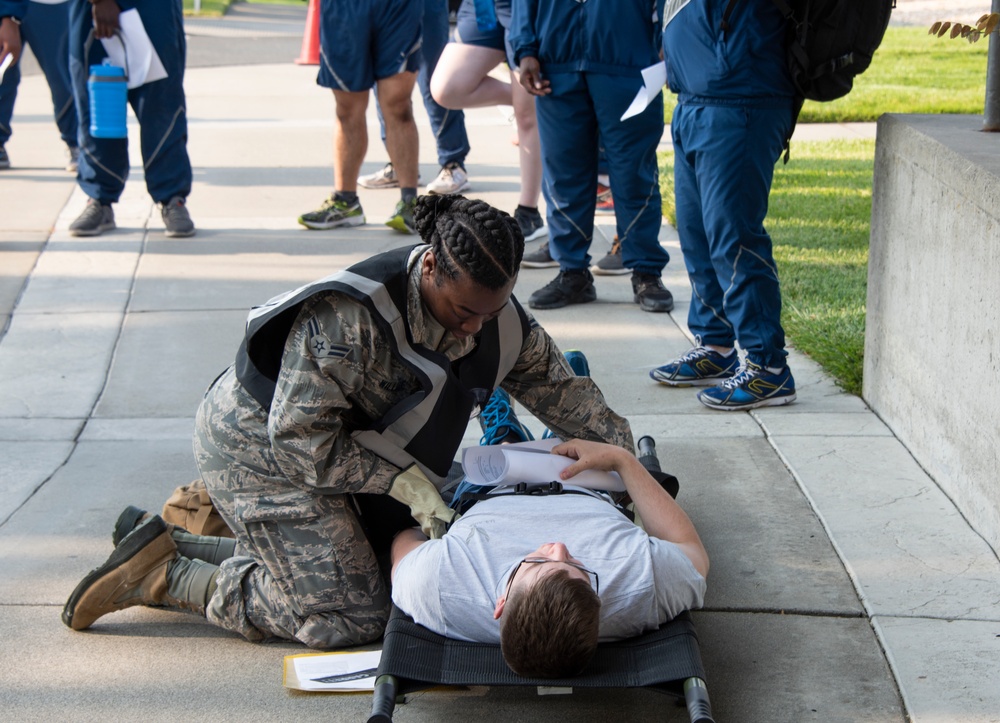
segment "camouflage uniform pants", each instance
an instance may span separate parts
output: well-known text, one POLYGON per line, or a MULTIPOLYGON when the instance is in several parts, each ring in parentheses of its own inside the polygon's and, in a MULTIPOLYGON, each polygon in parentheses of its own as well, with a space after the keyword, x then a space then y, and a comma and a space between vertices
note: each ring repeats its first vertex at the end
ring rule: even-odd
POLYGON ((274 637, 298 640, 312 648, 325 649, 356 645, 377 639, 383 632, 389 609, 389 595, 373 552, 346 495, 318 495, 291 485, 282 475, 269 449, 266 413, 246 394, 229 368, 209 390, 198 411, 194 444, 196 460, 213 502, 238 539, 237 555, 221 564, 217 590, 207 606, 206 616, 212 623, 256 641, 274 637))

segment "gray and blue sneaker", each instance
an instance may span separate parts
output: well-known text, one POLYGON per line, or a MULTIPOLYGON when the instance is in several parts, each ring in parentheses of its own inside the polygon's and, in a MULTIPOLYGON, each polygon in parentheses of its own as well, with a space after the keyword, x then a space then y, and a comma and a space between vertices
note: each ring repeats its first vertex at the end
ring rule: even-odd
POLYGON ((366 221, 360 202, 356 201, 352 204, 339 200, 331 194, 317 210, 306 213, 298 217, 298 223, 312 230, 326 230, 341 227, 353 227, 363 225, 366 221))
POLYGON ((534 438, 529 430, 517 419, 509 394, 501 388, 496 388, 479 415, 479 421, 483 431, 480 441, 480 445, 492 445, 504 442, 517 442, 532 441, 534 438))
POLYGON ((406 201, 400 200, 397 204, 393 213, 385 222, 387 226, 401 233, 412 234, 416 233, 414 218, 414 211, 416 203, 415 198, 410 201, 406 201))
POLYGON ((776 373, 772 373, 765 368, 748 360, 735 375, 716 386, 702 390, 697 395, 698 400, 709 408, 726 411, 737 411, 769 406, 778 406, 792 403, 796 398, 795 385, 790 369, 786 366, 776 373))
POLYGON ((653 380, 672 386, 696 386, 713 385, 734 375, 739 367, 739 355, 734 351, 728 357, 704 346, 699 344, 681 356, 649 372, 650 376, 653 380))

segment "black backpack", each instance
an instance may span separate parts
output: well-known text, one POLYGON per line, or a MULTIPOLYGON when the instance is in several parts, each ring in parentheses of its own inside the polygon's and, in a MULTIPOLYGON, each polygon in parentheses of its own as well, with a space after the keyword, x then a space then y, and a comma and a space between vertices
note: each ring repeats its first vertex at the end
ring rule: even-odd
MULTIPOLYGON (((896 0, 771 0, 788 20, 787 51, 787 62, 800 99, 827 102, 844 96, 852 89, 854 78, 868 68, 875 52, 884 36, 896 0)), ((722 22, 723 30, 728 29, 728 20, 738 0, 729 0, 722 22)))

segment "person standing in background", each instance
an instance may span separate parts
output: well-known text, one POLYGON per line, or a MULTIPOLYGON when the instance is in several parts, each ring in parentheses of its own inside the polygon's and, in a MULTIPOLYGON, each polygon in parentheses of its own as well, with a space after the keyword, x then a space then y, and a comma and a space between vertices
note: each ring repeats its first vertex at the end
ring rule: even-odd
POLYGON ((764 226, 774 168, 790 134, 795 114, 795 89, 787 68, 784 47, 786 19, 771 2, 733 2, 726 0, 671 0, 666 7, 663 43, 669 87, 679 96, 672 120, 677 228, 693 292, 688 314, 688 328, 697 337, 694 349, 649 373, 654 380, 671 386, 712 385, 698 393, 698 400, 712 409, 733 410, 788 404, 796 399, 795 382, 786 363, 785 339, 780 320, 781 293, 771 240, 764 226), (743 365, 735 348, 737 341, 747 354, 743 365))
MULTIPOLYGON (((52 99, 55 121, 68 153, 67 171, 76 173, 79 150, 77 114, 74 105, 69 71, 68 50, 69 0, 0 0, 0 15, 3 19, 0 31, 0 46, 6 46, 17 35, 19 50, 0 82, 0 169, 10 168, 10 160, 5 147, 12 134, 11 122, 21 76, 20 53, 25 44, 30 47, 47 81, 52 99)), ((0 61, 10 50, 0 50, 0 61)))

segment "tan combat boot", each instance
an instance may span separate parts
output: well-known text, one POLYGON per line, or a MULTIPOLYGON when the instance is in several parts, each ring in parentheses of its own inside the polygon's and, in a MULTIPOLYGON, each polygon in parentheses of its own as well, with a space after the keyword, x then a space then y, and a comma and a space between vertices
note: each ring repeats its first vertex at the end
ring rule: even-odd
POLYGON ((192 607, 184 602, 172 599, 168 594, 167 570, 171 562, 178 558, 177 548, 164 521, 155 514, 145 520, 124 538, 105 563, 92 571, 80 582, 67 601, 62 614, 63 623, 75 630, 84 630, 103 615, 137 605, 166 605, 182 607, 192 607))

